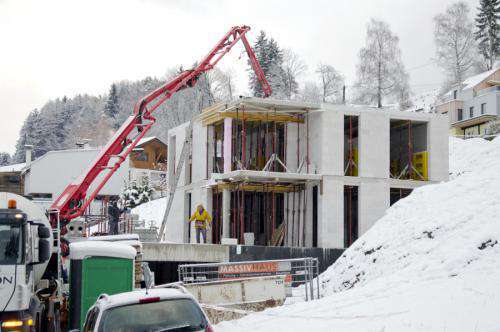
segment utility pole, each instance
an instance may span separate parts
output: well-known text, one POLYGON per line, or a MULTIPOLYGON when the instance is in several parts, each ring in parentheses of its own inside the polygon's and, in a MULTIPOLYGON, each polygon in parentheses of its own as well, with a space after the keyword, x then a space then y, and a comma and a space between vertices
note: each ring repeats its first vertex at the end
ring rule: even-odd
POLYGON ((346 87, 347 86, 343 85, 342 92, 342 104, 345 104, 346 102, 346 87))

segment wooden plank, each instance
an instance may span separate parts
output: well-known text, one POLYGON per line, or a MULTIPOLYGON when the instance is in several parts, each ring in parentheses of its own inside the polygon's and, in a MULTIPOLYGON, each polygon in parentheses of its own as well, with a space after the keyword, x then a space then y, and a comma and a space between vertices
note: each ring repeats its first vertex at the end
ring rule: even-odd
POLYGON ((304 118, 297 118, 296 116, 280 114, 275 114, 253 113, 245 112, 244 116, 241 111, 237 114, 236 112, 221 112, 208 115, 202 119, 202 124, 206 126, 206 125, 210 125, 215 124, 221 121, 225 118, 230 118, 248 121, 252 121, 273 122, 283 122, 304 123, 304 118))
MULTIPOLYGON (((269 184, 241 184, 240 187, 242 190, 252 192, 266 192, 285 193, 292 192, 296 191, 297 192, 303 189, 301 185, 281 185, 275 184, 277 185, 269 184)), ((220 183, 216 185, 219 190, 227 189, 232 190, 236 190, 238 183, 220 183)))

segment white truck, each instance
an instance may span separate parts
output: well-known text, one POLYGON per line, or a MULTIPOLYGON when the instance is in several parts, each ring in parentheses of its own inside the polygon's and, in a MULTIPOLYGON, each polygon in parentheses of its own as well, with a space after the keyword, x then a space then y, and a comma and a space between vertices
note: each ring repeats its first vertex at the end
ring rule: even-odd
POLYGON ((16 194, 0 192, 0 331, 48 331, 59 325, 58 301, 54 295, 59 291, 59 286, 56 280, 42 280, 53 250, 53 234, 48 220, 43 211, 33 202, 16 194))

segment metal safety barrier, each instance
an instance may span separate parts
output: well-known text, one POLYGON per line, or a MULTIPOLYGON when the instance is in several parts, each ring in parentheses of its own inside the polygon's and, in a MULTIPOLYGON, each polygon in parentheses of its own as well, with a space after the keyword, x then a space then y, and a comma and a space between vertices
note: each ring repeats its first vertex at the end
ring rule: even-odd
POLYGON ((319 283, 319 266, 317 258, 306 257, 304 258, 277 260, 248 261, 219 263, 187 264, 178 265, 178 274, 179 280, 185 284, 202 283, 232 279, 243 278, 248 278, 261 276, 284 275, 287 288, 287 297, 292 297, 301 292, 294 292, 292 288, 299 287, 303 287, 304 291, 304 299, 307 301, 320 298, 319 283), (316 283, 316 289, 314 289, 314 283, 316 283))

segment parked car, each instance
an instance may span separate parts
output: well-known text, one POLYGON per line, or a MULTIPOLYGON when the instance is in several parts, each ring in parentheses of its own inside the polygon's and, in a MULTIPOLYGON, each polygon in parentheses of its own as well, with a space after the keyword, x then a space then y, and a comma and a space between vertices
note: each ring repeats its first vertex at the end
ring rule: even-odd
POLYGON ((155 331, 168 332, 195 331, 214 332, 207 317, 196 300, 183 287, 169 287, 167 288, 153 288, 146 291, 145 289, 108 296, 105 294, 101 295, 87 313, 83 328, 83 332, 151 332, 155 331))

